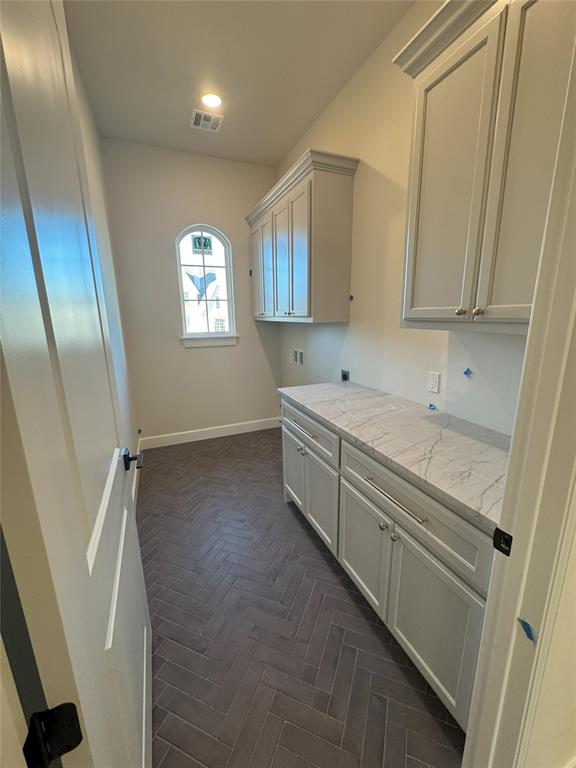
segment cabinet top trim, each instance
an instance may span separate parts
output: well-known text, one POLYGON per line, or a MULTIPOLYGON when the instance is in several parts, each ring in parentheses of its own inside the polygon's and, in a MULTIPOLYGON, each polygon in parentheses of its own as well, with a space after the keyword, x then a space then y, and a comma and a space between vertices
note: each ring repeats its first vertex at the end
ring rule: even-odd
POLYGON ((354 157, 335 154, 315 149, 308 149, 280 179, 264 197, 248 214, 245 218, 251 227, 259 217, 268 210, 282 197, 300 181, 313 170, 317 170, 346 175, 354 176, 360 159, 354 157))
POLYGON ((446 0, 439 9, 402 49, 393 60, 403 71, 414 78, 435 58, 455 40, 467 28, 492 6, 497 0, 446 0))

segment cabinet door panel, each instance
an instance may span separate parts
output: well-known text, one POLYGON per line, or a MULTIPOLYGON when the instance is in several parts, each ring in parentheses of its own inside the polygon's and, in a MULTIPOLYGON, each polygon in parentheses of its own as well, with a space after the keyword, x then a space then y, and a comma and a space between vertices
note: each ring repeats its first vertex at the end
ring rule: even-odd
POLYGON ((288 203, 286 199, 277 210, 273 211, 274 251, 275 273, 276 282, 275 299, 275 315, 288 316, 290 309, 290 270, 289 247, 289 234, 288 203))
POLYGON ((306 485, 305 498, 305 512, 306 516, 314 528, 333 553, 337 556, 339 476, 337 472, 326 464, 311 451, 306 451, 305 457, 306 461, 305 481, 306 485))
POLYGON ((261 230, 258 225, 251 233, 250 238, 250 252, 251 264, 253 314, 256 318, 261 317, 263 313, 263 304, 261 260, 261 230))
POLYGON ((531 306, 544 232, 576 33, 576 3, 551 3, 540 0, 524 0, 511 5, 504 52, 502 83, 495 138, 478 293, 478 306, 484 310, 474 321, 481 322, 492 320, 529 320, 531 306))
POLYGON ((482 200, 486 184, 487 164, 498 68, 501 51, 500 36, 501 12, 445 57, 441 64, 423 78, 418 85, 410 186, 411 190, 406 250, 407 258, 404 317, 415 319, 452 319, 463 323, 471 318, 481 226, 482 200), (460 307, 465 313, 455 314, 460 307))
POLYGON ((291 262, 292 276, 292 299, 291 312, 297 316, 306 316, 310 315, 309 300, 310 248, 310 180, 297 187, 290 197, 291 262))
POLYGON ((340 481, 340 511, 338 548, 340 562, 380 617, 385 619, 392 543, 390 537, 391 521, 363 496, 344 480, 340 481))
POLYGON ((465 729, 474 679, 484 613, 484 602, 425 549, 401 529, 396 527, 398 537, 392 548, 392 561, 387 626, 425 676, 459 724, 465 729))
POLYGON ((304 457, 301 452, 304 448, 303 444, 292 435, 286 428, 282 427, 283 467, 283 474, 284 490, 303 512, 304 511, 305 497, 305 470, 304 457))
POLYGON ((263 316, 270 317, 274 315, 274 271, 272 218, 269 214, 267 219, 262 222, 261 227, 261 251, 262 273, 262 308, 263 316))

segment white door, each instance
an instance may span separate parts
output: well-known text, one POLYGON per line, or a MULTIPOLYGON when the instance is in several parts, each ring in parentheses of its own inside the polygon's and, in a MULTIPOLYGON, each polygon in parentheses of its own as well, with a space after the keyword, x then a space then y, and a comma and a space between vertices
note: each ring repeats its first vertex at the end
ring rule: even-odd
POLYGON ((339 559, 345 569, 381 618, 385 620, 387 603, 392 541, 390 537, 392 522, 345 480, 341 478, 340 487, 339 548, 339 559))
POLYGON ((250 247, 251 267, 252 289, 253 315, 257 318, 263 316, 263 291, 261 261, 261 229, 259 225, 252 230, 250 237, 250 247))
POLYGON ((504 53, 501 91, 496 127, 479 281, 475 322, 529 320, 545 229, 576 36, 576 2, 547 2, 543 0, 518 0, 510 6, 504 53))
POLYGON ((309 284, 310 264, 310 219, 311 181, 308 179, 292 190, 289 197, 290 223, 291 309, 292 316, 310 316, 309 284))
POLYGON ((304 445, 298 440, 284 427, 282 427, 283 471, 284 492, 286 500, 291 499, 303 512, 305 508, 305 461, 303 453, 305 449, 304 445))
POLYGON ((290 288, 289 229, 289 220, 288 201, 286 197, 273 212, 274 259, 275 273, 275 315, 283 317, 288 316, 290 312, 291 295, 290 288))
POLYGON ((261 234, 261 252, 262 286, 262 308, 263 316, 268 317, 274 316, 274 263, 273 248, 272 215, 268 212, 260 224, 261 234))
POLYGON ((506 11, 502 12, 453 47, 423 74, 417 86, 415 122, 412 152, 406 250, 404 317, 408 319, 469 321, 474 303, 476 271, 481 230, 481 218, 487 178, 487 164, 497 88, 497 76, 501 54, 501 28, 506 11))
POLYGON ((485 604, 483 600, 402 529, 395 525, 390 584, 390 591, 386 621, 388 627, 432 686, 462 728, 466 729, 480 641, 485 604))
POLYGON ((88 192, 80 183, 86 172, 76 117, 75 90, 69 76, 72 70, 60 3, 3 3, 1 30, 5 67, 2 88, 2 343, 6 368, 36 507, 36 513, 56 594, 68 655, 66 662, 73 669, 83 733, 95 768, 150 766, 150 628, 131 492, 134 463, 126 472, 121 454, 123 443, 111 362, 109 329, 99 284, 98 244, 95 239, 88 192))
POLYGON ((304 512, 311 524, 332 552, 337 556, 339 474, 308 449, 304 448, 303 454, 305 458, 305 505, 304 512))

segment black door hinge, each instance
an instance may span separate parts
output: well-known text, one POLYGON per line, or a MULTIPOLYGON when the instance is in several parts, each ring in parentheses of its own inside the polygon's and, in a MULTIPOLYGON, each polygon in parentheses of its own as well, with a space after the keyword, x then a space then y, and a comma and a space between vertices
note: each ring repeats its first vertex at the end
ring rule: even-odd
POLYGON ((74 703, 64 703, 56 707, 32 714, 29 723, 29 729, 23 749, 24 755, 28 768, 48 768, 53 761, 76 748, 81 742, 83 737, 81 732, 77 709, 74 703))
POLYGON ((495 528, 493 536, 493 545, 495 549, 507 556, 510 556, 511 548, 512 548, 513 536, 510 534, 497 527, 495 528))

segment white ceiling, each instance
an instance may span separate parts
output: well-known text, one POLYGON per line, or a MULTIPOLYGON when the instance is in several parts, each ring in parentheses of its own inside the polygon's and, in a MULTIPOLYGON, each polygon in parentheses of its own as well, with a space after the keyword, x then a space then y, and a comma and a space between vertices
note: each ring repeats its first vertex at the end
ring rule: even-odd
POLYGON ((276 165, 413 3, 396 0, 294 0, 286 2, 242 0, 205 2, 174 0, 71 0, 65 4, 71 42, 100 132, 105 136, 244 161, 276 165), (217 135, 188 128, 192 106, 201 107, 200 98, 204 92, 217 92, 223 99, 224 124, 217 135))

